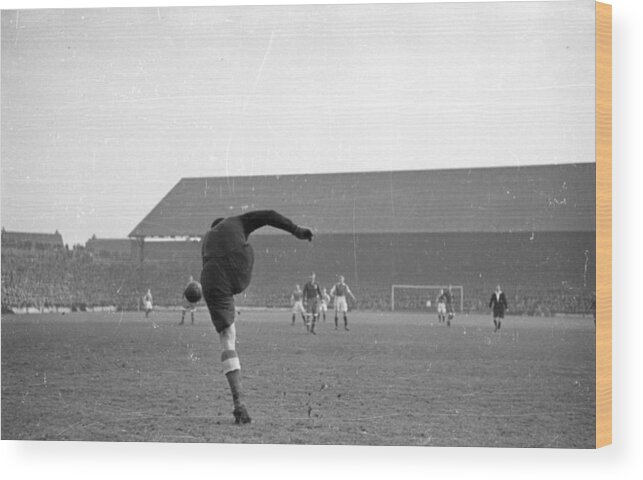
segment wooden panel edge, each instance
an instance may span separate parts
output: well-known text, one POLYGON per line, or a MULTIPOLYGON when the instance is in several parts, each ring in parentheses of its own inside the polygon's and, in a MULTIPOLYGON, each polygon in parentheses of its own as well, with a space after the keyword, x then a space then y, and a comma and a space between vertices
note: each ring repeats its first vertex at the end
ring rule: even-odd
POLYGON ((612 143, 612 5, 596 2, 596 140, 596 286, 597 290, 596 299, 596 448, 612 444, 612 299, 611 295, 612 275, 612 143))

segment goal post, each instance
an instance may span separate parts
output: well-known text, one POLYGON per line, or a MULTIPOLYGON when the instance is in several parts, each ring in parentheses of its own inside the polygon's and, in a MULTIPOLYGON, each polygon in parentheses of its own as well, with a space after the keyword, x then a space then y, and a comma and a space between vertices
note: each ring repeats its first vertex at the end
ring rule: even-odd
MULTIPOLYGON (((408 285, 396 284, 391 286, 391 311, 407 311, 436 310, 436 299, 443 288, 446 292, 449 288, 449 285, 408 285)), ((452 294, 452 303, 456 311, 462 312, 464 304, 464 289, 462 285, 450 285, 452 294)))

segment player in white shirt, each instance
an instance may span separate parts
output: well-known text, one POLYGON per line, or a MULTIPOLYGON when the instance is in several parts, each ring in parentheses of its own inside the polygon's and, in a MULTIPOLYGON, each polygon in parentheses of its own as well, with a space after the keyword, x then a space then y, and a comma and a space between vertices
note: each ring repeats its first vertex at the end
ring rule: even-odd
POLYGON ((300 314, 305 325, 308 330, 308 323, 305 309, 303 305, 303 293, 299 285, 295 285, 295 290, 291 293, 292 316, 292 325, 294 325, 296 320, 296 315, 300 314))
POLYGON ((143 297, 143 306, 145 313, 146 318, 148 318, 149 314, 152 312, 153 308, 153 299, 150 288, 147 292, 143 297))
POLYGON ((338 316, 340 312, 343 314, 344 324, 345 331, 349 331, 347 314, 348 310, 347 295, 351 297, 355 301, 357 300, 346 283, 343 276, 339 276, 339 282, 332 287, 330 294, 334 299, 335 323, 335 330, 338 330, 338 316))
POLYGON ((327 321, 326 320, 326 313, 328 309, 328 304, 330 303, 331 299, 330 295, 327 293, 327 289, 323 287, 322 292, 322 294, 320 306, 320 312, 323 316, 323 322, 327 321))
POLYGON ((437 305, 437 309, 438 319, 439 323, 444 323, 446 319, 447 311, 447 299, 445 294, 444 289, 441 289, 436 301, 437 305))
POLYGON ((188 281, 184 289, 182 300, 182 311, 181 320, 179 325, 183 325, 185 322, 185 317, 187 312, 190 312, 191 316, 191 324, 194 325, 196 307, 198 300, 195 302, 191 301, 188 297, 191 289, 198 289, 199 293, 201 291, 201 287, 200 283, 194 280, 193 276, 190 276, 188 281))

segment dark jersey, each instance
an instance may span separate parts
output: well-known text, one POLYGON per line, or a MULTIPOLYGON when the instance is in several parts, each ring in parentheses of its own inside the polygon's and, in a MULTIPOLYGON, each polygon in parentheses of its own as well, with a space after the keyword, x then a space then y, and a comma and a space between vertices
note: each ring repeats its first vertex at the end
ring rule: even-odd
POLYGON ((452 301, 452 295, 450 291, 445 291, 444 294, 445 303, 449 306, 451 305, 452 301))
POLYGON ((494 316, 503 316, 505 311, 509 307, 504 292, 500 292, 499 296, 495 291, 490 298, 489 307, 493 307, 494 316))
POLYGON ((264 226, 272 226, 294 234, 298 228, 292 221, 272 210, 250 212, 237 216, 226 218, 205 234, 202 243, 202 255, 204 270, 202 274, 202 284, 204 292, 212 287, 216 288, 220 293, 235 295, 245 290, 250 283, 252 270, 254 262, 254 252, 248 241, 249 235, 255 230, 264 226))
POLYGON ((254 258, 253 250, 248 241, 249 235, 255 230, 264 226, 271 226, 289 232, 298 238, 312 240, 313 234, 309 229, 299 227, 287 218, 272 210, 255 211, 224 219, 212 227, 205 235, 202 241, 202 249, 203 269, 201 273, 201 282, 203 295, 217 332, 221 332, 234 323, 235 314, 234 295, 243 292, 250 283, 254 258))
POLYGON ((309 281, 305 285, 303 291, 304 296, 307 300, 312 299, 321 298, 322 294, 321 295, 321 290, 318 283, 309 281))

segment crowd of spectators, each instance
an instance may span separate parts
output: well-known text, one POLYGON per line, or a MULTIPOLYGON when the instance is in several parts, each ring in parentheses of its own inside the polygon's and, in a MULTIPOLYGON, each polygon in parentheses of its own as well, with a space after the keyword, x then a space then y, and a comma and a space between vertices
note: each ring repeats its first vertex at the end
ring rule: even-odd
POLYGON ((2 248, 2 306, 4 311, 10 308, 30 308, 43 309, 55 307, 65 307, 73 309, 83 309, 87 305, 102 306, 113 305, 112 278, 118 275, 120 269, 118 263, 99 261, 81 247, 68 248, 64 247, 46 250, 24 250, 17 248, 2 248))
MULTIPOLYGON (((58 307, 82 310, 88 307, 113 306, 119 309, 132 310, 139 308, 142 292, 151 288, 156 305, 172 306, 181 304, 182 290, 190 274, 198 278, 200 269, 199 258, 192 262, 148 260, 142 267, 128 255, 99 255, 80 246, 43 250, 25 250, 17 248, 2 248, 2 311, 8 311, 14 308, 31 308, 42 309, 58 307)), ((595 299, 593 292, 585 288, 574 288, 563 284, 560 288, 532 288, 516 286, 506 293, 509 303, 509 313, 536 316, 548 316, 559 313, 572 314, 591 314, 595 299)), ((249 289, 237 298, 238 305, 276 308, 289 308, 292 287, 299 279, 289 279, 280 283, 253 282, 249 289)), ((352 284, 351 288, 357 297, 357 302, 352 307, 362 310, 391 311, 390 286, 352 284)), ((435 301, 428 292, 401 291, 396 294, 395 311, 431 311, 436 305, 428 306, 427 300, 435 301)), ((465 313, 487 313, 491 291, 465 287, 463 307, 465 313)), ((458 311, 460 301, 457 297, 454 303, 458 311)))
POLYGON ((99 255, 79 245, 72 248, 65 247, 45 250, 2 248, 2 311, 7 312, 13 309, 33 309, 64 308, 74 310, 84 310, 89 307, 101 307, 112 306, 118 309, 133 310, 139 308, 141 295, 149 288, 153 290, 156 305, 180 305, 182 296, 182 289, 189 275, 198 275, 199 266, 153 261, 146 261, 142 268, 130 255, 99 255))
POLYGON ((595 293, 585 288, 573 288, 562 286, 559 288, 553 288, 531 291, 526 291, 523 289, 514 294, 509 301, 513 303, 513 307, 510 311, 517 314, 536 316, 550 316, 557 313, 564 314, 591 314, 595 308, 595 293))

